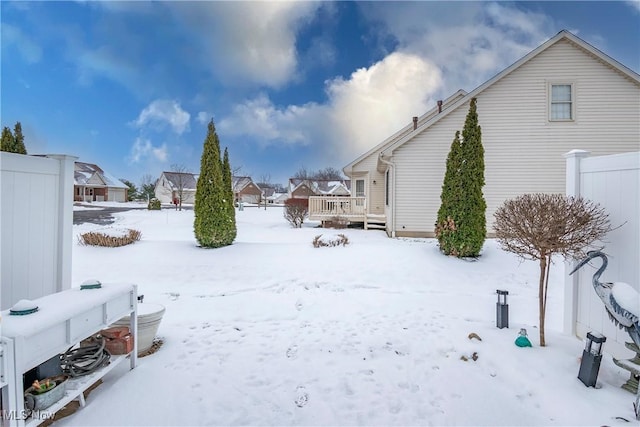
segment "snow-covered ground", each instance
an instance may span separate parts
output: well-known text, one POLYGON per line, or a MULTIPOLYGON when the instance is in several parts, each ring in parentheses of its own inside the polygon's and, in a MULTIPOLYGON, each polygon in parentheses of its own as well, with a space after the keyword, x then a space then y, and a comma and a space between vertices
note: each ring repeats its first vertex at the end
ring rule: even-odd
MULTIPOLYGON (((266 425, 631 425, 618 417, 633 420, 632 395, 619 387, 629 377, 605 354, 596 388, 586 388, 577 378, 583 342, 562 332, 564 268, 557 262, 551 272, 546 331, 547 347, 538 346, 538 265, 501 251, 495 241, 487 240, 481 258, 474 262, 441 256, 433 239, 390 239, 381 231, 319 229, 316 222, 292 230, 282 216, 282 208, 248 208, 237 212, 238 237, 232 246, 218 249, 199 249, 193 237, 193 210, 133 211, 117 214, 116 228, 130 227, 142 231, 142 241, 119 249, 73 245, 73 281, 75 287, 91 277, 107 282, 134 282, 147 302, 163 304, 167 309, 158 334, 165 342, 157 353, 139 360, 139 366, 131 372, 121 363, 88 398, 86 407, 55 424, 61 426, 266 425), (496 288, 509 290, 510 329, 496 329, 496 288), (329 237, 344 232, 351 243, 345 247, 313 248, 311 242, 318 233, 329 237), (519 348, 513 343, 520 328, 526 328, 534 348, 519 348), (476 352, 478 360, 461 361, 476 352), (483 340, 468 339, 471 332, 483 340)), ((75 234, 101 228, 93 224, 74 225, 75 234)))

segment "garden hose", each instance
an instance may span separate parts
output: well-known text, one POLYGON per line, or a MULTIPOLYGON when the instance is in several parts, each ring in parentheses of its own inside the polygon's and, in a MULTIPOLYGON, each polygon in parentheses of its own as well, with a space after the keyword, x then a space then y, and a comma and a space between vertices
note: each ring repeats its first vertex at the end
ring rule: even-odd
POLYGON ((77 377, 87 375, 92 373, 109 363, 111 355, 105 347, 107 342, 100 336, 97 343, 75 348, 71 348, 61 355, 61 365, 64 373, 72 377, 77 377))

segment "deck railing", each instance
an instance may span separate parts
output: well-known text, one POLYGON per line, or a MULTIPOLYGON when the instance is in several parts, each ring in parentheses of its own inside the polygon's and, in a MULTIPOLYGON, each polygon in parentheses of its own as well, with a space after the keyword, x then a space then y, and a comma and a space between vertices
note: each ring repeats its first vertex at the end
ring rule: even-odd
POLYGON ((316 219, 324 219, 334 217, 342 217, 354 219, 363 219, 366 214, 366 197, 325 196, 309 196, 309 218, 313 220, 316 219))

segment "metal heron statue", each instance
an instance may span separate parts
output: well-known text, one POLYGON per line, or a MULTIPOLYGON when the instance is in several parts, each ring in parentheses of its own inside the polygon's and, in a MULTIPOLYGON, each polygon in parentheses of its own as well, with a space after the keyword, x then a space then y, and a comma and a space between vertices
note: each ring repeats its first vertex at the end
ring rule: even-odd
MULTIPOLYGON (((640 293, 629 284, 622 282, 601 282, 600 278, 609 263, 606 255, 600 251, 589 251, 586 258, 581 261, 569 274, 573 274, 591 260, 598 257, 602 259, 602 264, 598 270, 593 274, 592 280, 592 284, 596 293, 603 303, 608 314, 613 323, 621 329, 624 329, 630 336, 634 344, 640 349, 640 293)), ((640 420, 640 388, 639 386, 634 408, 636 419, 640 420)))

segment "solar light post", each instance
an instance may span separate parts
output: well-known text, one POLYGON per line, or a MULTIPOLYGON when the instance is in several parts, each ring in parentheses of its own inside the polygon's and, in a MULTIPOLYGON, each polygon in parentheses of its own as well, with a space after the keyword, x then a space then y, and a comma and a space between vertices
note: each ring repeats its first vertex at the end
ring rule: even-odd
POLYGON ((595 387, 598 373, 602 358, 602 344, 606 341, 606 337, 600 334, 592 332, 588 332, 587 335, 585 347, 582 357, 578 378, 588 387, 595 387))
POLYGON ((509 327, 508 311, 508 307, 507 300, 508 291, 504 290, 497 290, 498 300, 496 307, 496 323, 497 327, 501 329, 509 327))

